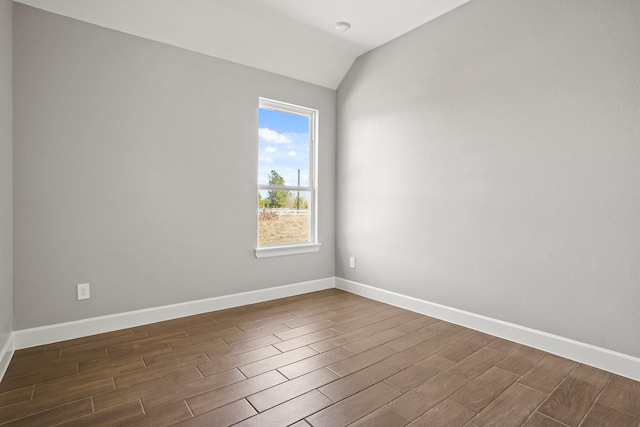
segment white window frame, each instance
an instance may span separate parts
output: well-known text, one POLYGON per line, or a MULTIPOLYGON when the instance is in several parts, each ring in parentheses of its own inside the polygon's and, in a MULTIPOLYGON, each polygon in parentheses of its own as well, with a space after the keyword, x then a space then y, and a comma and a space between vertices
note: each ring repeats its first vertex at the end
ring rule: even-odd
MULTIPOLYGON (((266 245, 259 246, 259 238, 257 234, 255 253, 256 258, 262 258, 292 255, 317 252, 321 245, 318 241, 318 190, 317 186, 318 130, 319 111, 318 110, 260 97, 258 108, 283 112, 308 117, 310 126, 309 131, 309 186, 278 186, 257 184, 258 191, 267 190, 309 191, 309 242, 266 245)), ((255 224, 259 227, 257 216, 255 224)))

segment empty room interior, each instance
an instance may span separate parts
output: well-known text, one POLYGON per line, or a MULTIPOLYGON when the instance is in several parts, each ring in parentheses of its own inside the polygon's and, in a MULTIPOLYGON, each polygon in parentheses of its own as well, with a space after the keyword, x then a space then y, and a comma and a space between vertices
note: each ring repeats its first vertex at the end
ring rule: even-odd
POLYGON ((309 426, 413 426, 640 427, 640 0, 185 0, 0 0, 0 426, 104 425, 309 426))

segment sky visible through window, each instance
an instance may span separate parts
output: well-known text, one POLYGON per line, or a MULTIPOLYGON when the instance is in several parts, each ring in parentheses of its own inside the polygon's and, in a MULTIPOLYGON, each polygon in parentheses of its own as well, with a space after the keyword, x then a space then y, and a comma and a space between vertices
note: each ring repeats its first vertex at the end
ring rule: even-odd
POLYGON ((259 108, 259 151, 258 174, 258 184, 269 185, 269 173, 274 170, 284 178, 285 186, 298 186, 298 170, 300 170, 300 186, 309 186, 309 166, 310 162, 309 151, 309 118, 305 116, 259 108))

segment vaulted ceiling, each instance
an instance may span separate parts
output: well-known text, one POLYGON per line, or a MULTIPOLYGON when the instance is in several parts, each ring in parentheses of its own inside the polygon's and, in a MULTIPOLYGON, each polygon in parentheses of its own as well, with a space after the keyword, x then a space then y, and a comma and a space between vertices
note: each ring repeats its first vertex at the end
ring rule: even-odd
POLYGON ((465 3, 470 0, 13 0, 47 11, 116 30, 283 75, 333 89, 337 88, 355 59, 362 54, 387 42, 465 3), (333 24, 341 21, 349 22, 352 28, 346 32, 335 31, 333 24))

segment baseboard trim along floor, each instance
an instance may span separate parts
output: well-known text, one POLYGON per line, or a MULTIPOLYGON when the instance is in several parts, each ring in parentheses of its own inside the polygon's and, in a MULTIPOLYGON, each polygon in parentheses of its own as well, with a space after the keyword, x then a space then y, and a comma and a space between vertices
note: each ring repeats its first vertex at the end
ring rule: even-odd
POLYGON ((12 331, 9 335, 5 343, 0 351, 0 381, 1 381, 8 367, 12 357, 15 349, 14 344, 14 334, 12 331))
POLYGON ((262 302, 327 289, 334 288, 335 280, 331 277, 322 279, 234 294, 152 308, 108 315, 33 328, 15 331, 15 348, 20 349, 107 332, 209 312, 262 302))
POLYGON ((4 374, 14 350, 61 341, 157 322, 271 300, 332 288, 336 288, 365 297, 463 326, 551 353, 640 381, 640 358, 635 357, 529 328, 408 296, 392 292, 340 278, 327 278, 265 289, 146 309, 15 331, 11 334, 0 355, 0 380, 4 374))
POLYGON ((632 356, 529 328, 419 299, 340 278, 335 278, 336 288, 365 297, 456 324, 545 351, 569 359, 605 370, 636 380, 640 382, 640 359, 632 356))

